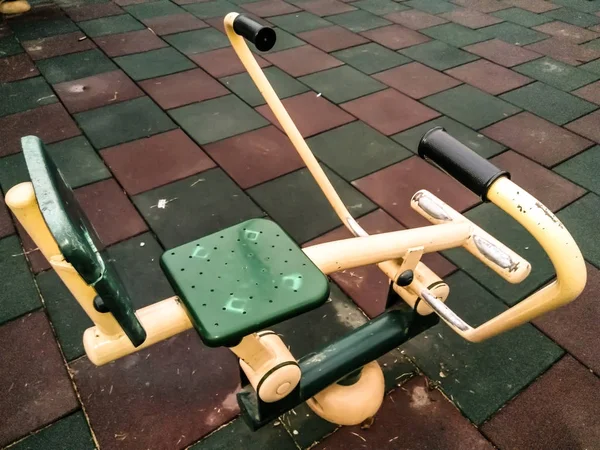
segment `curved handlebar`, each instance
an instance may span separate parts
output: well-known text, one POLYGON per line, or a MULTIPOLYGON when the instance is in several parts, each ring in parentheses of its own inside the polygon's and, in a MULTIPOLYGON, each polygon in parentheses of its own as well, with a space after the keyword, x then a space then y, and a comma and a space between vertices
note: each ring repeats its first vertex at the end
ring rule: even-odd
POLYGON ((238 35, 242 36, 254 44, 259 51, 264 52, 271 50, 275 44, 276 40, 276 33, 272 28, 264 26, 249 17, 242 15, 237 15, 233 20, 233 29, 238 35))

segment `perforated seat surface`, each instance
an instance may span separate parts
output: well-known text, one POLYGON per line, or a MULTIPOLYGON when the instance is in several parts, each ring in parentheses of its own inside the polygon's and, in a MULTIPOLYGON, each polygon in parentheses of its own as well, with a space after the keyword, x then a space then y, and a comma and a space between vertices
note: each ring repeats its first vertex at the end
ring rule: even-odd
POLYGON ((281 228, 271 220, 254 219, 164 252, 161 258, 161 265, 174 289, 186 307, 191 320, 203 341, 210 346, 235 346, 245 336, 317 307, 327 300, 329 293, 329 284, 327 278, 281 228))

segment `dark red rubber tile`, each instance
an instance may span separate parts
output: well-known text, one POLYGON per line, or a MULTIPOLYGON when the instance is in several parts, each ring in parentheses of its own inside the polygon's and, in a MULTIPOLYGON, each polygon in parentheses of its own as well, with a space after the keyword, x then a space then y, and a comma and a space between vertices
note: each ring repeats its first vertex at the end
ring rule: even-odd
POLYGON ((111 16, 125 14, 126 12, 117 5, 111 2, 106 3, 88 4, 75 5, 77 6, 65 8, 65 12, 73 21, 77 22, 111 16))
POLYGON ((302 10, 281 0, 264 0, 261 1, 243 4, 240 6, 247 11, 259 17, 266 17, 275 16, 297 12, 302 10))
POLYGON ((484 13, 488 13, 497 11, 508 8, 509 6, 508 2, 500 2, 497 0, 454 0, 453 3, 465 7, 484 13))
POLYGON ((564 126, 567 128, 579 134, 600 144, 600 111, 596 111, 572 122, 564 126))
POLYGON ((356 46, 365 43, 369 42, 367 39, 340 26, 333 26, 309 31, 298 34, 298 37, 305 41, 326 52, 330 52, 356 46))
POLYGON ((507 405, 490 421, 482 427, 482 431, 487 435, 497 447, 508 450, 527 449, 532 450, 559 449, 576 449, 595 448, 600 440, 600 428, 596 426, 600 411, 600 380, 585 367, 570 356, 567 355, 507 405))
POLYGON ((96 47, 93 41, 85 36, 82 32, 76 32, 72 33, 64 34, 44 38, 26 41, 22 43, 24 49, 34 61, 88 50, 96 47))
POLYGON ((76 113, 127 100, 143 96, 143 92, 123 71, 117 70, 111 72, 107 72, 77 80, 56 84, 54 88, 60 98, 67 108, 72 113, 76 113))
POLYGON ((5 83, 24 79, 39 75, 39 72, 31 59, 25 52, 21 54, 7 57, 0 59, 0 83, 5 83))
POLYGON ((315 447, 314 450, 351 450, 366 449, 389 450, 438 449, 451 450, 490 450, 494 448, 440 391, 431 388, 426 378, 421 375, 410 380, 387 396, 372 425, 367 429, 363 429, 359 426, 343 427, 315 447))
POLYGON ((419 99, 461 84, 461 82, 449 76, 437 71, 417 62, 413 62, 373 75, 374 78, 382 82, 415 99, 419 99))
POLYGON ((480 131, 485 135, 530 158, 547 167, 551 167, 591 146, 591 142, 566 130, 540 118, 528 112, 523 112, 495 124, 480 131))
POLYGON ((239 413, 235 395, 239 387, 239 370, 235 356, 226 348, 214 349, 204 347, 195 331, 191 330, 102 367, 96 367, 85 357, 73 362, 71 366, 79 392, 94 433, 102 448, 134 450, 159 449, 183 449, 235 417, 239 413))
POLYGON ((265 54, 264 58, 280 68, 294 77, 298 77, 319 71, 343 65, 343 62, 310 45, 306 45, 270 54, 265 54))
POLYGON ((2 394, 0 405, 0 415, 2 419, 0 430, 0 445, 4 446, 21 437, 56 420, 79 407, 69 376, 65 367, 51 328, 44 312, 39 311, 19 318, 0 327, 0 346, 2 350, 2 363, 0 367, 0 390, 2 394))
POLYGON ((181 14, 176 14, 165 16, 153 17, 148 19, 142 20, 143 23, 159 36, 194 30, 209 27, 206 23, 192 15, 188 13, 183 13, 181 14))
POLYGON ((355 181, 352 184, 396 219, 404 225, 410 228, 432 224, 410 208, 410 199, 419 189, 426 189, 458 211, 461 212, 479 203, 479 198, 457 181, 415 156, 355 181))
POLYGON ((102 36, 94 39, 97 45, 110 57, 114 57, 149 51, 161 48, 166 47, 167 43, 154 34, 151 30, 146 29, 131 32, 116 34, 102 36))
POLYGON ((518 88, 527 84, 533 80, 525 76, 504 67, 482 59, 448 70, 445 73, 451 76, 491 94, 496 95, 518 88))
POLYGON ((341 105, 344 109, 365 122, 377 130, 386 135, 391 135, 428 121, 440 115, 439 113, 392 89, 387 89, 343 104, 341 105))
POLYGON ((460 24, 469 28, 476 29, 496 24, 502 22, 502 20, 490 15, 474 10, 466 8, 463 8, 441 14, 440 16, 453 22, 460 24))
MULTIPOLYGON (((285 99, 282 102, 301 134, 305 138, 350 122, 356 120, 351 115, 345 112, 337 106, 322 97, 318 97, 314 92, 308 92, 296 96, 285 99)), ((264 105, 255 109, 280 129, 281 127, 268 105, 264 105)))
POLYGON ((49 104, 34 109, 0 118, 0 130, 2 130, 2 144, 0 147, 0 157, 20 152, 21 148, 20 140, 22 136, 30 135, 34 135, 38 137, 46 144, 55 142, 79 135, 81 132, 67 112, 60 103, 49 104))
POLYGON ((523 48, 545 55, 549 56, 556 60, 576 66, 581 64, 587 62, 600 58, 600 50, 586 47, 574 43, 564 39, 554 38, 550 38, 526 46, 523 48))
POLYGON ((504 0, 504 4, 508 6, 512 6, 521 8, 534 13, 541 13, 560 8, 560 6, 545 0, 504 0))
POLYGON ((201 69, 194 69, 183 72, 179 72, 174 74, 142 81, 139 85, 164 109, 169 109, 174 108, 192 103, 222 96, 230 93, 225 87, 201 69))
POLYGON ((198 173, 215 166, 198 145, 193 142, 182 130, 178 129, 102 150, 101 155, 119 182, 125 189, 129 195, 134 195, 198 173))
POLYGON ((600 105, 600 81, 593 83, 571 92, 571 93, 580 97, 586 100, 600 105))
POLYGON ((413 30, 417 30, 443 24, 449 21, 445 19, 416 9, 411 10, 391 12, 383 17, 384 18, 413 30))
MULTIPOLYGON (((234 50, 231 48, 225 48, 198 54, 190 55, 188 57, 213 77, 218 78, 240 73, 245 72, 245 69, 234 50)), ((258 55, 253 55, 261 68, 269 67, 272 64, 258 55)))
POLYGON ((318 16, 326 16, 348 12, 358 9, 341 1, 333 0, 310 0, 301 3, 300 6, 305 10, 314 14, 318 16))
POLYGON ((533 27, 533 29, 561 39, 567 40, 577 44, 592 40, 600 37, 598 33, 573 25, 558 21, 554 21, 533 27))
POLYGON ((203 149, 244 189, 248 188, 301 168, 303 163, 287 136, 274 126, 268 126, 207 145, 203 149))
POLYGON ((4 197, 0 195, 0 239, 15 233, 15 228, 14 228, 9 210, 4 201, 4 197))
POLYGON ((75 196, 86 215, 97 232, 103 244, 108 246, 139 234, 147 230, 146 225, 132 204, 117 183, 112 179, 102 181, 88 185, 75 190, 75 196))
POLYGON ((488 41, 478 43, 465 47, 464 50, 477 55, 504 66, 511 67, 541 57, 541 55, 533 51, 511 44, 505 42, 498 39, 493 39, 488 41))
POLYGON ((395 24, 366 31, 361 34, 371 40, 391 49, 396 50, 427 42, 431 40, 430 38, 416 31, 399 25, 395 24))

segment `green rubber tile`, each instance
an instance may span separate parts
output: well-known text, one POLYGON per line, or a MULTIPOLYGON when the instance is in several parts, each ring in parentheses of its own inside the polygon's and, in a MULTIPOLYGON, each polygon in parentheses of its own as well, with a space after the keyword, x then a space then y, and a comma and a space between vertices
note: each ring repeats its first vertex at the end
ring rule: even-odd
POLYGON ((496 142, 456 121, 444 115, 429 122, 423 124, 395 135, 391 138, 416 154, 418 150, 418 145, 421 139, 427 131, 437 126, 441 126, 452 136, 486 159, 499 154, 507 148, 496 142))
POLYGON ((480 57, 451 46, 441 41, 432 41, 400 50, 400 53, 407 56, 412 59, 420 62, 428 66, 438 70, 446 70, 478 59, 480 57))
POLYGON ((199 3, 194 3, 183 6, 183 8, 200 19, 206 19, 216 17, 222 18, 230 12, 235 12, 238 8, 233 4, 224 0, 214 0, 216 1, 211 1, 199 3))
POLYGON ((544 13, 544 16, 577 26, 586 28, 600 23, 600 18, 594 15, 589 14, 579 11, 565 7, 565 8, 556 9, 548 12, 544 13))
POLYGON ((549 57, 544 57, 512 68, 513 70, 564 91, 571 91, 600 79, 600 74, 594 74, 553 59, 549 57))
POLYGON ((42 60, 36 63, 40 71, 49 83, 54 84, 70 81, 106 72, 117 70, 115 65, 104 53, 97 49, 93 49, 87 51, 70 54, 42 60))
MULTIPOLYGON (((301 169, 248 190, 248 194, 256 201, 261 208, 300 244, 304 243, 321 235, 341 225, 340 221, 307 169, 301 169), (306 214, 310 214, 310 221, 306 220, 306 214)), ((337 175, 324 168, 327 175, 353 217, 359 217, 376 209, 376 205, 352 186, 337 175)))
POLYGON ((600 74, 600 59, 596 60, 579 66, 579 68, 596 74, 600 74))
MULTIPOLYGON (((221 83, 226 87, 251 106, 255 107, 260 105, 265 104, 265 100, 248 74, 246 72, 220 79, 221 83)), ((277 94, 281 99, 305 92, 310 89, 277 67, 273 66, 263 70, 267 78, 277 94)))
POLYGON ((270 123, 233 94, 222 97, 201 102, 170 110, 169 114, 197 143, 201 145, 213 142, 262 127, 270 123))
POLYGON ((277 39, 275 44, 273 48, 268 52, 273 53, 301 46, 306 44, 305 42, 299 39, 293 35, 279 28, 274 27, 276 34, 277 39))
POLYGON ((512 284, 506 281, 465 250, 461 248, 444 251, 443 255, 450 259, 455 265, 464 270, 479 283, 487 288, 508 305, 514 305, 554 276, 554 271, 550 261, 541 247, 533 237, 517 222, 493 204, 484 203, 467 212, 465 216, 529 262, 533 268, 530 274, 522 283, 512 284))
POLYGON ((329 21, 346 28, 357 33, 391 24, 393 23, 366 11, 357 10, 345 13, 334 15, 327 18, 329 21))
POLYGON ((0 284, 2 287, 2 308, 0 308, 0 324, 29 312, 42 306, 39 297, 35 284, 24 255, 19 239, 15 234, 6 238, 0 239, 0 284))
POLYGON ((381 16, 394 12, 409 10, 410 8, 399 3, 389 0, 358 0, 360 1, 353 2, 352 5, 353 6, 369 12, 373 14, 381 16))
POLYGON ((36 107, 53 103, 58 101, 52 90, 43 77, 36 77, 23 80, 0 84, 0 97, 2 100, 0 103, 0 117, 36 108, 36 107))
POLYGON ((176 127, 172 120, 154 103, 147 96, 136 99, 76 114, 74 117, 96 149, 100 149, 167 131, 176 127))
POLYGON ((597 176, 600 171, 600 146, 596 146, 555 167, 553 170, 566 178, 595 193, 600 195, 600 177, 597 176))
POLYGON ((30 180, 23 153, 19 151, 19 153, 0 158, 0 186, 5 194, 9 191, 8 190, 17 184, 30 180))
POLYGON ((81 136, 45 146, 60 170, 68 184, 73 188, 77 188, 98 181, 105 179, 110 178, 111 174, 86 138, 81 136))
POLYGON ((258 206, 218 167, 202 173, 143 193, 133 197, 133 202, 144 217, 164 248, 169 249, 208 235, 250 219, 265 216, 258 206), (169 200, 164 208, 157 208, 159 200, 169 200))
POLYGON ((146 27, 129 14, 125 14, 121 15, 101 18, 80 22, 78 24, 81 29, 90 37, 95 37, 112 34, 123 33, 138 30, 145 29, 146 27))
POLYGON ((403 3, 415 9, 422 11, 432 14, 439 14, 452 11, 458 8, 457 6, 451 3, 441 0, 411 0, 403 3))
POLYGON ((597 231, 600 218, 600 197, 593 193, 589 193, 562 210, 558 212, 557 216, 569 231, 575 240, 583 254, 585 259, 589 261, 597 267, 600 267, 600 242, 597 231))
POLYGON ((340 67, 319 72, 299 78, 300 81, 333 102, 338 104, 344 102, 387 88, 387 86, 355 69, 349 66, 345 65, 340 67))
POLYGON ((270 22, 287 31, 294 34, 331 26, 331 22, 313 14, 306 12, 295 13, 269 18, 270 22))
POLYGON ((510 22, 526 27, 535 27, 553 20, 543 15, 534 13, 524 9, 514 7, 490 13, 491 15, 504 20, 510 22))
POLYGON ((163 38, 175 48, 185 54, 191 54, 200 53, 227 47, 230 45, 228 39, 224 34, 213 28, 206 28, 203 29, 179 33, 166 36, 163 38))
POLYGON ((502 95, 501 98, 506 100, 547 120, 559 125, 563 125, 596 109, 597 106, 570 94, 559 90, 540 82, 536 82, 502 95))
POLYGON ((70 33, 79 31, 78 25, 66 18, 55 18, 57 19, 39 20, 35 20, 11 21, 11 29, 13 30, 14 34, 20 42, 31 40, 44 38, 57 35, 70 33))
POLYGON ((316 156, 324 163, 347 181, 352 181, 412 156, 411 152, 359 120, 343 126, 320 134, 309 139, 307 143, 316 156))
POLYGON ((474 129, 479 129, 518 113, 520 109, 502 100, 468 85, 462 85, 428 97, 422 100, 425 104, 458 121, 474 129))
POLYGON ((183 9, 168 0, 155 1, 155 2, 135 4, 123 7, 127 12, 139 20, 142 21, 152 18, 184 13, 183 9))
POLYGON ((488 40, 488 37, 480 32, 455 23, 448 23, 420 30, 420 32, 430 37, 447 43, 455 47, 462 47, 486 40, 488 40))
POLYGON ((10 35, 5 37, 0 38, 0 57, 5 57, 14 55, 19 54, 24 52, 23 48, 13 35, 10 35))
POLYGON ((389 69, 410 62, 410 59, 376 43, 370 43, 338 51, 330 55, 367 74, 371 74, 389 69))
POLYGON ((511 44, 522 46, 534 43, 548 38, 549 36, 545 34, 522 26, 517 24, 505 22, 478 30, 490 39, 495 38, 511 44))
POLYGON ((569 7, 576 10, 589 13, 594 13, 600 11, 600 3, 596 0, 552 0, 552 3, 566 7, 569 7))
POLYGON ((133 80, 138 81, 163 76, 197 67, 194 63, 175 49, 168 47, 155 50, 114 58, 114 60, 133 80))
MULTIPOLYGON (((522 326, 482 343, 469 343, 442 322, 401 346, 432 381, 440 384, 442 390, 469 419, 478 426, 544 372, 563 355, 564 351, 530 324, 522 326)), ((450 288, 450 295, 446 304, 471 325, 478 325, 506 310, 506 306, 465 274, 458 272, 445 279, 450 288)))
POLYGON ((38 432, 27 437, 12 447, 11 450, 52 450, 56 449, 83 450, 95 450, 96 448, 88 425, 83 412, 80 411, 63 418, 38 432))

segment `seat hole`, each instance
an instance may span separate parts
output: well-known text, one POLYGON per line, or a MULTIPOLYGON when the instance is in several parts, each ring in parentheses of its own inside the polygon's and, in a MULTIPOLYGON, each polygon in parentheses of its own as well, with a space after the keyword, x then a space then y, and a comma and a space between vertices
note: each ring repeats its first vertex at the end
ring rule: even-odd
POLYGON ((244 316, 246 313, 246 311, 243 311, 244 316))
POLYGON ((216 323, 215 322, 215 326, 218 326, 220 324, 216 323))
POLYGON ((226 311, 226 308, 224 307, 221 309, 224 311, 226 311))
POLYGON ((175 252, 172 252, 171 255, 175 255, 175 252))
POLYGON ((273 303, 273 300, 269 300, 269 303, 273 303))
POLYGON ((210 292, 214 292, 215 290, 214 289, 210 289, 210 292))
POLYGON ((185 271, 185 269, 183 268, 179 269, 182 271, 185 271))
POLYGON ((253 299, 253 296, 250 296, 249 299, 253 299))
POLYGON ((195 285, 192 285, 191 288, 194 289, 195 287, 195 285))
POLYGON ((217 247, 212 248, 215 250, 216 250, 219 248, 217 247))
POLYGON ((203 303, 202 306, 205 307, 208 305, 205 303, 203 303))

